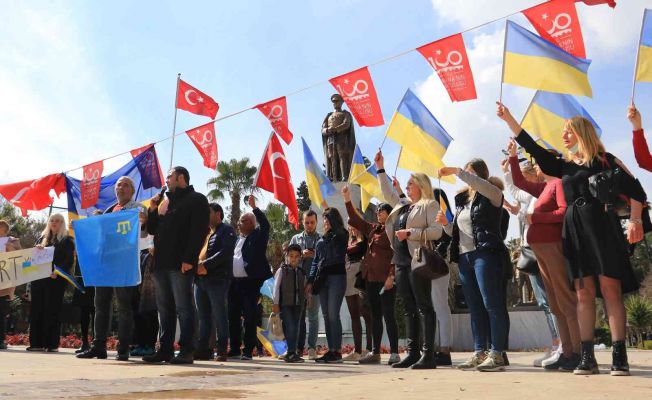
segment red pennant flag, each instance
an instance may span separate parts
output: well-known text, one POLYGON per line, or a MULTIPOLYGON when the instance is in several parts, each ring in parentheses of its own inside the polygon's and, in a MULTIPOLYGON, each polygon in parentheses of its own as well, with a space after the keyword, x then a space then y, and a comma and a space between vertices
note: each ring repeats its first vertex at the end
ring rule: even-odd
POLYGON ((57 197, 66 190, 66 184, 65 175, 58 173, 46 176, 38 179, 2 185, 0 185, 0 194, 9 202, 20 209, 23 216, 26 216, 28 210, 41 210, 52 204, 53 199, 50 195, 50 190, 54 190, 57 197))
POLYGON ((289 145, 293 138, 293 133, 289 130, 288 119, 286 97, 284 96, 256 106, 257 109, 266 116, 275 132, 289 145))
POLYGON ((211 119, 215 119, 216 116, 219 109, 219 104, 216 102, 209 96, 188 84, 179 78, 177 98, 177 108, 199 115, 210 117, 211 119))
POLYGON ((217 144, 214 125, 214 121, 187 131, 185 131, 203 158, 205 166, 213 170, 215 170, 217 166, 218 156, 217 144))
POLYGON ((141 181, 144 189, 149 189, 153 187, 160 189, 165 182, 165 179, 159 162, 154 144, 149 144, 130 151, 130 152, 138 168, 141 175, 141 181), (137 157, 144 153, 146 153, 141 157, 137 157))
POLYGON ((288 221, 298 230, 299 214, 294 188, 292 183, 288 164, 284 154, 282 146, 276 135, 272 133, 269 141, 262 158, 255 182, 255 186, 267 191, 273 193, 275 198, 287 206, 288 210, 288 221))
POLYGON ((570 0, 552 0, 525 10, 524 9, 523 13, 541 36, 545 39, 556 44, 566 51, 580 58, 586 58, 586 54, 579 20, 574 1, 570 0))
POLYGON ((616 7, 616 1, 614 0, 575 0, 575 2, 577 2, 581 1, 586 4, 590 6, 605 4, 609 5, 612 9, 616 7))
POLYGON ((462 34, 458 34, 436 41, 418 48, 417 49, 438 74, 452 101, 462 101, 476 99, 477 97, 473 76, 468 59, 462 34))
POLYGON ((99 161, 83 167, 83 178, 80 185, 81 199, 81 208, 84 209, 91 207, 96 204, 99 198, 100 187, 103 169, 103 161, 99 161))
POLYGON ((343 98, 359 125, 368 127, 383 126, 384 122, 381 110, 371 76, 367 67, 362 68, 340 76, 330 79, 329 81, 343 98))

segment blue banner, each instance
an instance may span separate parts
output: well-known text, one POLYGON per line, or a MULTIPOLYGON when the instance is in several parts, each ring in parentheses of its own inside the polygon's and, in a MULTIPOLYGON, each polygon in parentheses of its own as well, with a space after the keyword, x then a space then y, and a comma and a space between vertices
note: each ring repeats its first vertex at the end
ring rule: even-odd
POLYGON ((133 209, 91 217, 74 221, 73 226, 76 239, 77 252, 80 267, 85 286, 118 287, 136 286, 141 282, 138 244, 140 228, 138 209, 133 209))

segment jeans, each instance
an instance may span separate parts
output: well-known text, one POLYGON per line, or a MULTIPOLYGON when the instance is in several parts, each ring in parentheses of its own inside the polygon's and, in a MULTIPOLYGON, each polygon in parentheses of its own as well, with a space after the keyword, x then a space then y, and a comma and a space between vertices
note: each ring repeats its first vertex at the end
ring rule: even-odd
POLYGON ((302 350, 305 346, 306 336, 309 349, 316 349, 319 330, 319 321, 320 299, 318 294, 312 295, 303 311, 301 327, 300 330, 304 333, 299 335, 298 350, 302 350), (305 321, 307 315, 308 323, 307 336, 306 334, 306 323, 305 321))
MULTIPOLYGON (((301 331, 300 327, 301 323, 301 318, 304 313, 304 307, 299 305, 293 306, 281 306, 281 311, 280 316, 284 333, 287 343, 287 350, 288 354, 297 352, 297 343, 300 342, 301 331)), ((303 331, 303 335, 305 336, 305 331, 303 331)))
POLYGON ((431 297, 432 281, 415 276, 412 272, 410 265, 400 265, 396 267, 396 285, 405 309, 405 313, 406 331, 408 338, 407 344, 408 352, 412 354, 419 353, 419 349, 420 337, 423 337, 423 351, 434 351, 435 314, 431 297))
POLYGON ((258 297, 263 281, 258 279, 242 278, 234 278, 231 282, 228 297, 228 306, 230 341, 230 352, 234 354, 240 354, 242 326, 243 326, 241 318, 244 320, 244 345, 243 354, 251 356, 257 340, 256 332, 257 324, 257 303, 258 297))
POLYGON ((551 312, 546 291, 543 280, 540 274, 536 274, 532 275, 529 275, 529 279, 538 305, 544 312, 551 335, 553 340, 559 339, 559 336, 554 316, 551 312))
POLYGON ((465 298, 471 314, 471 324, 474 340, 474 351, 486 351, 488 337, 490 337, 491 349, 498 352, 504 351, 507 338, 507 314, 505 304, 502 261, 500 254, 484 250, 476 250, 460 255, 459 264, 459 271, 465 298), (487 330, 490 326, 490 335, 487 330))
POLYGON ((342 326, 340 316, 340 311, 344 298, 347 283, 345 274, 337 275, 328 275, 325 280, 324 284, 319 293, 320 300, 325 327, 329 351, 341 352, 342 334, 342 326))
POLYGON ((111 326, 112 306, 112 301, 115 293, 117 302, 119 315, 118 330, 119 343, 117 349, 119 353, 128 353, 132 339, 134 319, 133 314, 132 303, 135 292, 135 287, 95 287, 95 301, 94 336, 93 345, 100 348, 106 348, 107 334, 111 326))
POLYGON ((155 293, 160 322, 160 352, 167 355, 173 354, 177 315, 180 323, 180 337, 179 342, 182 352, 191 354, 194 349, 193 340, 195 323, 194 310, 192 303, 192 283, 193 277, 190 272, 185 274, 177 269, 169 269, 157 268, 154 272, 155 293))
POLYGON ((373 329, 373 341, 372 352, 375 354, 381 354, 381 344, 383 333, 383 318, 387 327, 387 331, 390 347, 390 352, 398 354, 399 350, 398 343, 398 328, 395 316, 396 287, 389 290, 385 290, 381 296, 380 291, 384 287, 384 282, 366 282, 366 290, 370 305, 372 315, 373 329))
POLYGON ((58 277, 57 279, 46 278, 38 280, 32 282, 31 288, 31 307, 29 320, 30 324, 29 332, 30 346, 33 347, 54 349, 59 347, 60 339, 60 314, 65 290, 66 282, 63 278, 58 277))
POLYGON ((197 312, 199 320, 199 335, 197 348, 201 350, 208 349, 212 325, 217 333, 217 350, 218 354, 226 354, 229 334, 228 311, 228 297, 230 280, 224 279, 195 278, 194 283, 194 293, 197 312))

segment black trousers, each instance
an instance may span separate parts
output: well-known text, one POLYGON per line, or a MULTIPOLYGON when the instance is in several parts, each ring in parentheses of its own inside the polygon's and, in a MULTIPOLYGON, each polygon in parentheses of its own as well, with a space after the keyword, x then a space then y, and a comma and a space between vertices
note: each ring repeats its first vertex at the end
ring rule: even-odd
POLYGON ((395 316, 396 286, 390 290, 385 290, 381 296, 380 292, 384 285, 384 282, 366 282, 366 289, 367 297, 369 301, 371 310, 373 325, 373 343, 372 350, 374 354, 381 354, 381 344, 383 333, 383 319, 384 319, 387 330, 391 353, 398 353, 398 328, 395 316))
POLYGON ((6 324, 7 316, 10 310, 9 300, 9 296, 2 296, 0 299, 0 343, 4 343, 6 332, 6 324))
POLYGON ((66 282, 64 279, 60 278, 53 279, 49 278, 45 278, 32 282, 31 296, 30 327, 29 331, 30 345, 32 347, 47 348, 54 349, 59 347, 60 335, 60 313, 62 306, 66 282))
POLYGON ((414 275, 411 271, 411 266, 396 266, 396 286, 403 303, 405 311, 405 320, 408 339, 407 344, 408 352, 413 353, 419 353, 420 335, 423 339, 423 351, 434 351, 435 314, 431 296, 431 280, 424 279, 414 275))
POLYGON ((256 332, 258 312, 257 302, 259 294, 263 281, 258 279, 242 278, 234 278, 231 282, 229 293, 229 302, 228 306, 230 339, 230 353, 239 354, 242 343, 241 336, 243 326, 244 328, 244 343, 243 354, 251 356, 257 340, 256 332))
POLYGON ((156 310, 150 310, 152 311, 135 312, 134 317, 134 323, 133 344, 137 345, 137 346, 153 348, 155 347, 158 336, 159 327, 158 314, 156 310))

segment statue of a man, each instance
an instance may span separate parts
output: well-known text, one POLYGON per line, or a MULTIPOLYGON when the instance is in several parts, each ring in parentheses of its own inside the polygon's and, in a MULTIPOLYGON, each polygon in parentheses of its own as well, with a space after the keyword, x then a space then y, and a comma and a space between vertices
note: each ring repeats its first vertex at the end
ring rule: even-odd
POLYGON ((326 169, 327 175, 331 181, 335 182, 348 180, 353 155, 355 150, 356 142, 354 131, 354 125, 352 116, 350 112, 346 110, 342 110, 343 98, 338 94, 331 95, 331 102, 333 103, 334 111, 327 114, 322 124, 322 139, 326 161, 326 169))

